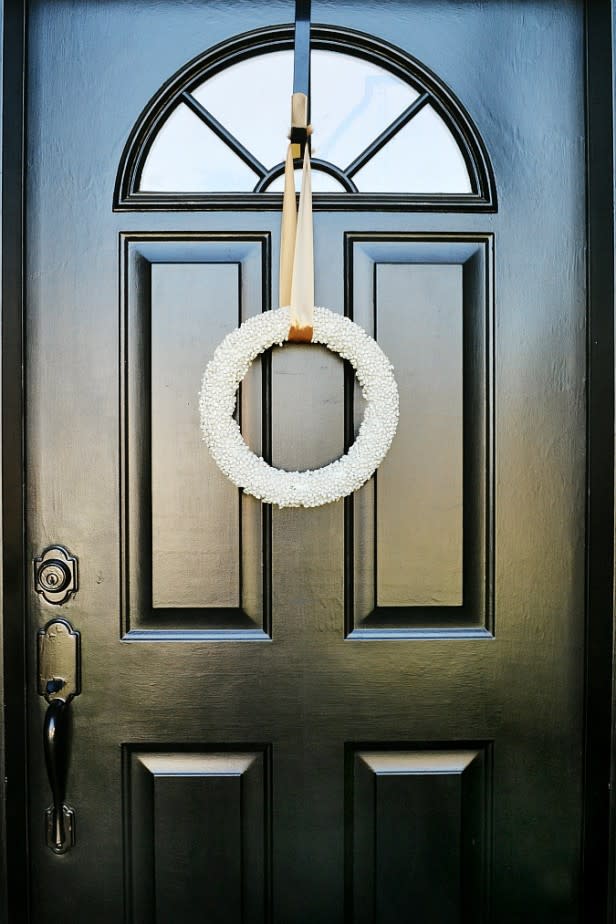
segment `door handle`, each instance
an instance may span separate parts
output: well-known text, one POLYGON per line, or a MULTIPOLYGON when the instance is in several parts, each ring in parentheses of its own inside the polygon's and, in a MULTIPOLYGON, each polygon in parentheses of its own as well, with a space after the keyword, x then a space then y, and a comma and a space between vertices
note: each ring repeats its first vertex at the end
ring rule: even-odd
POLYGON ((38 632, 38 691, 48 703, 43 726, 43 746, 47 774, 52 795, 52 804, 46 811, 46 842, 55 854, 64 854, 75 844, 75 812, 66 802, 66 788, 70 746, 70 703, 80 692, 80 635, 66 619, 54 619, 38 632))
POLYGON ((44 723, 44 749, 47 772, 52 793, 53 803, 46 811, 47 844, 57 854, 65 853, 74 843, 74 811, 65 803, 66 785, 66 775, 68 760, 67 733, 69 704, 61 700, 54 700, 47 707, 44 723))

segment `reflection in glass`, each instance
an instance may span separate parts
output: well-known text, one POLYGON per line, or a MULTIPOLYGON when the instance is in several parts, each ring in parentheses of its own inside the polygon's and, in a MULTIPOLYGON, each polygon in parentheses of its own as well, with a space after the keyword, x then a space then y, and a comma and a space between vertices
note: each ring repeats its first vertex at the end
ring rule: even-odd
POLYGON ((410 86, 395 75, 365 60, 341 53, 326 51, 314 51, 311 62, 312 119, 314 130, 312 145, 314 155, 337 165, 346 166, 405 109, 420 95, 410 86))
POLYGON ((184 104, 180 103, 172 112, 160 128, 148 153, 141 176, 139 188, 143 191, 212 191, 249 190, 253 188, 257 179, 255 173, 184 104))
POLYGON ((471 193, 472 188, 466 164, 457 142, 441 117, 428 104, 379 151, 353 178, 360 192, 461 193, 471 193))
MULTIPOLYGON (((311 56, 311 120, 314 126, 312 145, 314 155, 337 164, 348 164, 395 118, 418 96, 417 92, 395 75, 369 62, 343 53, 315 50, 311 56)), ((283 150, 289 127, 293 69, 293 52, 278 51, 245 60, 222 71, 192 91, 198 101, 268 168, 283 160, 283 150)))
POLYGON ((247 148, 251 151, 260 162, 270 168, 284 159, 289 128, 293 74, 293 51, 278 51, 250 58, 233 65, 215 75, 192 91, 192 95, 247 148))

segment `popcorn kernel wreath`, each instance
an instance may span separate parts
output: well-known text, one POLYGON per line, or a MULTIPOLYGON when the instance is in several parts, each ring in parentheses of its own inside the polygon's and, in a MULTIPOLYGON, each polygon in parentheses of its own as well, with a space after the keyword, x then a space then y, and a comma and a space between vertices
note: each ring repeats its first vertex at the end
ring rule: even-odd
POLYGON ((370 478, 387 453, 396 432, 399 413, 398 391, 391 363, 375 341, 359 326, 347 318, 322 307, 314 307, 313 342, 320 343, 350 362, 354 368, 366 402, 365 414, 355 441, 346 454, 321 469, 291 472, 274 468, 250 450, 234 417, 237 389, 255 357, 275 344, 281 345, 287 339, 290 322, 290 308, 284 307, 262 313, 249 319, 225 337, 216 350, 204 373, 200 395, 201 428, 211 455, 224 474, 247 494, 280 507, 315 507, 335 501, 354 492, 370 478))

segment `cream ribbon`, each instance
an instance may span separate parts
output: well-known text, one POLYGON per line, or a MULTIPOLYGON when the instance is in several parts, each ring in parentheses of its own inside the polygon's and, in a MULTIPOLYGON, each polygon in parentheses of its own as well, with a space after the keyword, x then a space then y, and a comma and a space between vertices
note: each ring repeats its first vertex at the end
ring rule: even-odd
MULTIPOLYGON (((296 215, 296 197, 293 158, 293 145, 289 143, 285 165, 285 177, 282 215, 279 290, 281 307, 290 306, 290 327, 288 339, 296 341, 311 341, 313 332, 314 294, 314 270, 311 171, 308 145, 305 146, 299 208, 296 215)), ((293 125, 295 121, 297 109, 303 110, 304 125, 306 125, 306 99, 304 94, 294 94, 292 113, 293 125), (296 97, 304 97, 298 101, 296 97), (295 106, 299 101, 300 107, 295 106)))

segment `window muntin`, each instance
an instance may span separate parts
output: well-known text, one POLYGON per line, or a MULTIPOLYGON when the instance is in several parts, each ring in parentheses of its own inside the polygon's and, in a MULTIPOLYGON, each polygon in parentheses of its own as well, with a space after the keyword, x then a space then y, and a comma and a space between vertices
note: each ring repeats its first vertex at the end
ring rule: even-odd
MULTIPOLYGON (((454 135, 425 95, 395 74, 367 60, 341 52, 316 49, 311 58, 312 155, 316 158, 313 187, 315 192, 346 192, 342 182, 319 168, 318 160, 329 163, 348 175, 358 192, 473 193, 465 158, 454 135), (375 153, 370 153, 373 141, 389 131, 390 135, 375 153), (396 123, 402 115, 409 120, 398 128, 396 123)), ((288 128, 293 57, 291 50, 267 52, 230 65, 186 93, 162 124, 152 142, 140 175, 139 192, 251 192, 259 183, 262 190, 279 191, 282 187, 280 176, 263 184, 263 177, 281 164, 288 128), (204 120, 209 116, 223 127, 221 138, 204 120), (239 156, 237 142, 250 156, 239 156)))
POLYGON ((237 189, 251 189, 255 182, 255 174, 219 137, 181 101, 161 126, 152 144, 141 175, 140 188, 150 191, 172 191, 180 192, 198 190, 223 191, 237 189))
MULTIPOLYGON (((312 187, 313 192, 346 192, 345 187, 336 178, 313 166, 311 175, 312 187)), ((284 188, 284 176, 282 173, 267 184, 266 191, 282 193, 284 188)), ((301 177, 302 171, 299 167, 294 170, 295 176, 295 185, 296 189, 301 189, 301 177)))
POLYGON ((353 177, 358 189, 374 192, 388 192, 391 188, 391 176, 395 177, 397 189, 403 192, 434 193, 472 193, 472 188, 467 167, 462 153, 449 128, 431 105, 426 105, 370 160, 353 177))

